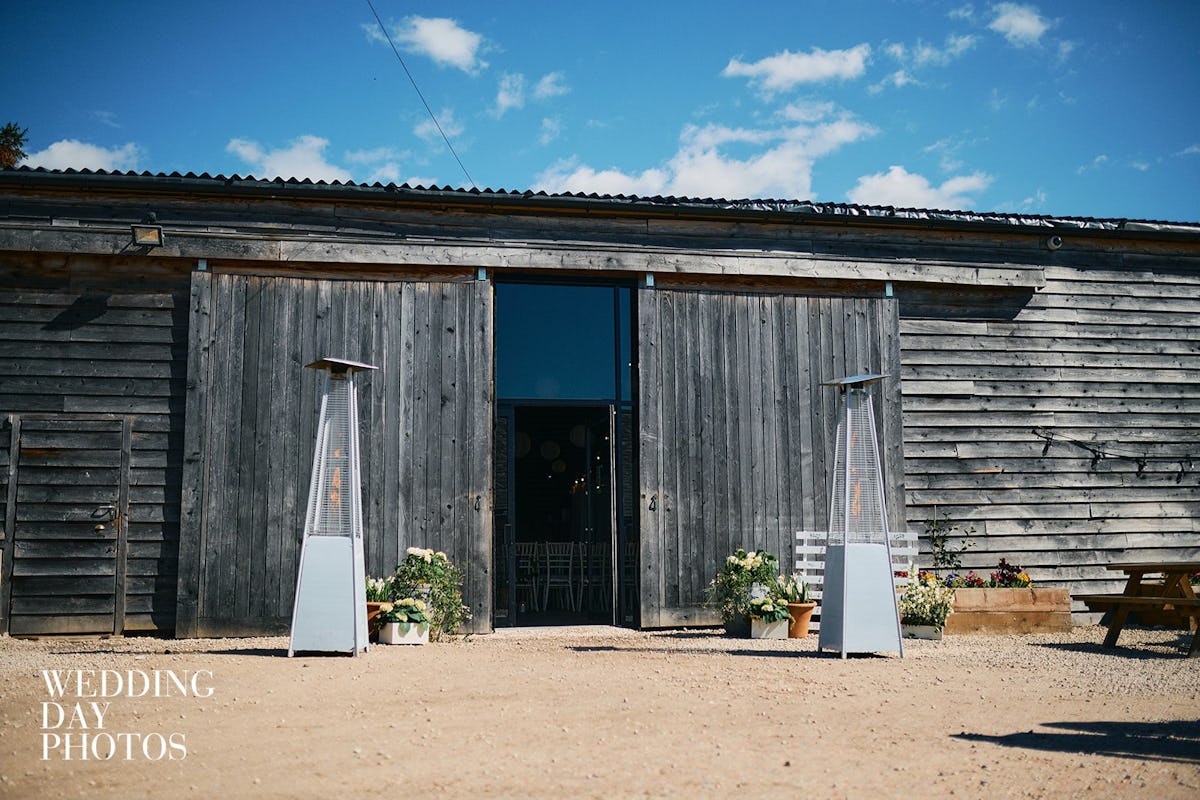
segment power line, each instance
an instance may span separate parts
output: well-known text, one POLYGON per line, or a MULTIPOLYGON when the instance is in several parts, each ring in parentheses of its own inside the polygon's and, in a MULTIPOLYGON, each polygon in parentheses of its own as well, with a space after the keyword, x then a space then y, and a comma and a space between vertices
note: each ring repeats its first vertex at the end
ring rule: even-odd
POLYGON ((473 189, 479 189, 470 174, 461 160, 422 93, 377 12, 371 0, 366 0, 383 34, 425 108, 442 138, 473 189))

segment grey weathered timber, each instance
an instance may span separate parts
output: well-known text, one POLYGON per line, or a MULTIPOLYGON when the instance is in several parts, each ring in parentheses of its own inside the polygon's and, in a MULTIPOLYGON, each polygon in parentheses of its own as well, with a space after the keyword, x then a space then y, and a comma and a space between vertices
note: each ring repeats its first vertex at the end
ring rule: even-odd
POLYGON ((1025 567, 1037 583, 1067 586, 1075 594, 1119 590, 1107 564, 1155 560, 1193 560, 1200 556, 1200 453, 1195 432, 1200 425, 1200 299, 1200 275, 1164 258, 1143 259, 1138 268, 1048 266, 1045 287, 1015 303, 1010 291, 964 287, 952 294, 909 287, 900 288, 905 448, 909 515, 918 524, 944 512, 972 533, 973 547, 963 555, 964 568, 988 571, 1002 558, 1025 567))
MULTIPOLYGON (((111 575, 105 579, 107 631, 171 630, 174 626, 179 494, 187 330, 187 267, 153 259, 143 261, 75 255, 11 257, 0 257, 0 416, 3 471, 20 468, 12 420, 39 418, 33 429, 47 447, 64 455, 54 466, 28 467, 19 491, 3 497, 6 530, 17 529, 18 548, 6 547, 5 558, 17 572, 17 607, 27 609, 32 601, 21 593, 30 588, 62 597, 77 590, 97 602, 99 585, 94 578, 86 585, 65 583, 50 590, 45 578, 19 575, 35 565, 21 556, 40 548, 39 570, 72 572, 72 554, 63 549, 55 555, 30 539, 21 545, 21 530, 36 537, 45 534, 28 516, 97 499, 86 495, 100 475, 113 486, 124 512, 111 575), (93 448, 79 445, 88 420, 106 425, 118 419, 116 432, 93 448), (100 469, 89 464, 102 451, 117 460, 100 469), (82 478, 73 463, 90 474, 82 478)), ((37 632, 40 622, 27 614, 8 626, 10 602, 0 601, 0 630, 37 632)), ((54 623, 65 632, 96 628, 96 620, 83 613, 73 622, 54 623)))
MULTIPOLYGON (((895 301, 877 297, 817 297, 693 288, 659 288, 639 290, 640 434, 641 625, 645 627, 715 623, 715 615, 701 606, 703 590, 726 556, 738 547, 766 549, 785 559, 790 557, 795 531, 825 527, 828 498, 826 465, 831 462, 836 400, 820 382, 851 373, 878 372, 898 374, 895 301)), ((904 525, 901 442, 895 441, 885 450, 884 463, 889 499, 889 517, 904 525)), ((899 383, 893 379, 879 388, 878 410, 885 436, 900 431, 899 383)))
POLYGON ((473 631, 491 629, 491 528, 489 492, 491 461, 491 283, 469 279, 412 282, 336 281, 197 272, 193 277, 192 340, 180 568, 180 635, 199 636, 286 630, 293 598, 319 388, 312 371, 301 367, 321 356, 332 355, 379 366, 377 371, 360 376, 359 386, 366 561, 368 575, 389 575, 410 545, 445 551, 466 575, 465 599, 474 611, 473 631))

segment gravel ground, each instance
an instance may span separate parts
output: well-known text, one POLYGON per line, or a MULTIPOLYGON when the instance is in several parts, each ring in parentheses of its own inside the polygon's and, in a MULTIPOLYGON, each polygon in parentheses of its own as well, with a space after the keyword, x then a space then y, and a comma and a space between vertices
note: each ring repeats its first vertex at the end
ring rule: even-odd
POLYGON ((600 627, 511 630, 418 648, 376 646, 357 659, 333 656, 286 658, 287 639, 166 640, 153 638, 0 640, 0 798, 319 797, 363 791, 458 797, 796 797, 891 797, 915 793, 988 798, 1200 797, 1200 659, 1183 659, 1180 632, 1127 629, 1117 650, 1102 650, 1103 629, 1084 626, 1062 635, 948 637, 942 642, 906 641, 906 656, 862 656, 845 660, 816 652, 816 639, 777 641, 732 640, 712 631, 640 632, 600 627), (157 697, 79 697, 78 684, 52 699, 42 670, 116 670, 118 674, 200 676, 190 691, 157 697), (45 736, 90 736, 100 755, 49 748, 45 736), (132 745, 111 757, 105 734, 132 745), (91 702, 109 703, 101 726, 91 702))

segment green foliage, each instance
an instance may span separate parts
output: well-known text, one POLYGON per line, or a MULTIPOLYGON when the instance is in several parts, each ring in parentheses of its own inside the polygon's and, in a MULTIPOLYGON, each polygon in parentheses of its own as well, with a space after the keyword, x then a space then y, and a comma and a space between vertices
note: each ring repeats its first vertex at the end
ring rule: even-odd
POLYGON ((22 128, 15 123, 10 122, 0 129, 0 168, 12 168, 28 155, 23 148, 27 140, 27 129, 22 128))
POLYGON ((464 622, 471 618, 470 609, 462 603, 462 575, 444 553, 422 548, 409 547, 403 562, 398 565, 392 578, 393 586, 393 596, 399 598, 412 598, 426 602, 431 638, 437 640, 444 634, 455 634, 464 622))
POLYGON ((750 600, 748 613, 752 617, 760 619, 766 623, 788 620, 792 620, 786 604, 778 598, 769 596, 750 600))
POLYGON ((725 562, 705 591, 705 605, 718 609, 725 624, 736 618, 745 616, 750 613, 751 590, 756 585, 764 588, 760 593, 765 596, 779 592, 776 578, 778 570, 778 561, 775 556, 760 549, 748 554, 744 549, 738 548, 734 553, 726 558, 725 562))
POLYGON ((368 577, 366 579, 366 602, 387 602, 395 599, 394 590, 394 580, 390 577, 383 579, 368 577))
POLYGON ((790 576, 778 575, 776 581, 779 590, 778 595, 785 603, 805 603, 810 602, 808 586, 799 574, 794 573, 790 576))
POLYGON ((385 603, 381 606, 379 618, 380 623, 429 622, 427 605, 424 601, 409 597, 398 600, 394 603, 385 603))
POLYGON ((935 511, 934 516, 926 522, 926 537, 930 543, 933 570, 946 569, 958 571, 962 569, 961 554, 974 545, 968 538, 976 532, 973 526, 965 529, 953 522, 947 512, 942 512, 940 516, 935 511), (954 540, 962 540, 956 547, 954 540))

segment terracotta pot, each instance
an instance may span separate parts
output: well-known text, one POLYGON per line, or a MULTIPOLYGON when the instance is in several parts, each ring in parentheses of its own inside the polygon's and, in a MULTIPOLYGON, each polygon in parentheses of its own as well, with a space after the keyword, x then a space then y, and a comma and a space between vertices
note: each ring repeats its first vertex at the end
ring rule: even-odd
POLYGON ((792 618, 788 631, 788 638, 806 638, 809 634, 811 618, 816 605, 815 601, 805 603, 787 603, 792 618))
POLYGON ((367 626, 369 633, 369 638, 374 638, 377 632, 379 626, 378 619, 383 602, 374 602, 366 601, 367 615, 367 626))

